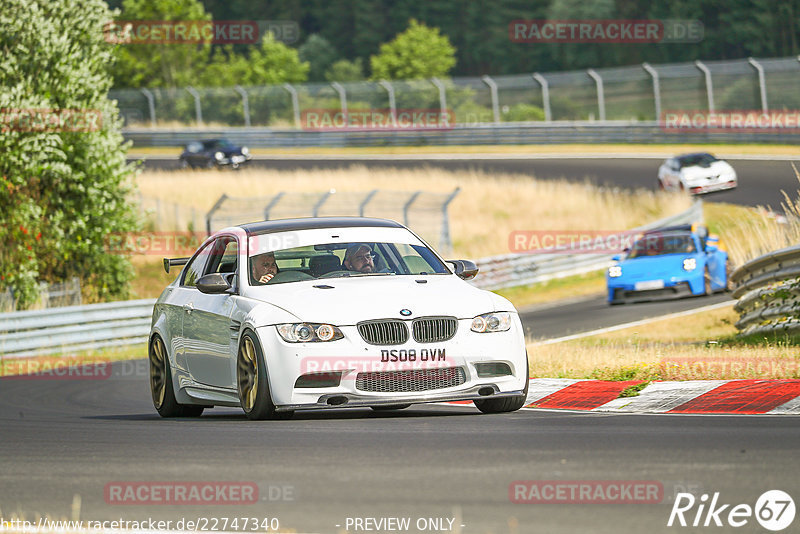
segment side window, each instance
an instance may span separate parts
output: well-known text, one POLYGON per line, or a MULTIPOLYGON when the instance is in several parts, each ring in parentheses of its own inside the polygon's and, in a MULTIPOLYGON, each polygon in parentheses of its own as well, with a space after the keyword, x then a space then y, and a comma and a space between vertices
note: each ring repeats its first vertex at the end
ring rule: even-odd
POLYGON ((206 274, 211 273, 235 273, 237 268, 238 256, 238 244, 235 238, 230 237, 226 238, 220 238, 215 245, 214 252, 216 256, 214 261, 208 264, 209 269, 206 270, 206 274), (212 269, 212 265, 215 265, 212 269), (218 252, 221 254, 216 254, 218 252))
POLYGON ((231 236, 221 236, 213 241, 207 251, 208 260, 203 271, 203 275, 213 273, 230 273, 235 272, 238 247, 235 238, 231 236))
POLYGON ((197 279, 199 279, 203 274, 205 266, 209 257, 209 252, 214 243, 211 243, 203 248, 186 266, 183 270, 183 278, 181 284, 184 287, 195 287, 197 279))

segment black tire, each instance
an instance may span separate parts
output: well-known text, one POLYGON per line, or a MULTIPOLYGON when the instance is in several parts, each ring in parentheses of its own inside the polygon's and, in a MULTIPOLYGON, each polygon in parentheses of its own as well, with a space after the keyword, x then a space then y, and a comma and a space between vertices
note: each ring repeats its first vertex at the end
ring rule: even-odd
POLYGON ((665 186, 661 178, 659 178, 657 179, 658 185, 658 190, 661 191, 666 191, 665 186))
POLYGON ((708 296, 713 294, 713 291, 711 281, 711 277, 707 267, 704 270, 704 295, 708 296))
POLYGON ((395 405, 391 405, 373 406, 371 408, 376 411, 389 411, 400 410, 405 409, 411 406, 411 404, 399 404, 395 405))
POLYGON ((271 398, 269 387, 268 376, 262 349, 255 334, 248 330, 242 335, 237 356, 237 390, 242 408, 248 418, 252 420, 277 419, 287 419, 292 417, 293 412, 278 412, 271 398))
POLYGON ((162 339, 157 334, 151 341, 148 352, 150 368, 150 385, 152 398, 154 406, 161 417, 169 418, 174 417, 199 417, 203 412, 205 406, 179 404, 175 397, 168 355, 162 339))
POLYGON ((530 379, 529 374, 529 364, 526 352, 526 364, 525 366, 526 380, 522 395, 515 396, 511 397, 497 398, 473 401, 475 405, 482 413, 489 414, 503 413, 516 411, 522 408, 526 402, 530 379))

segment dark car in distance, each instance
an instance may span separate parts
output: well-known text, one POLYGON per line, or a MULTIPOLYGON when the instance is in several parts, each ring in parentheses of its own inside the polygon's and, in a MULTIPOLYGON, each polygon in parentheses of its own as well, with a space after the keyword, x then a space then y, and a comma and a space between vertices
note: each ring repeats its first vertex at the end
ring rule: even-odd
POLYGON ((238 169, 253 158, 247 147, 235 145, 226 139, 209 139, 189 143, 179 157, 182 168, 216 168, 229 167, 233 169, 238 169))

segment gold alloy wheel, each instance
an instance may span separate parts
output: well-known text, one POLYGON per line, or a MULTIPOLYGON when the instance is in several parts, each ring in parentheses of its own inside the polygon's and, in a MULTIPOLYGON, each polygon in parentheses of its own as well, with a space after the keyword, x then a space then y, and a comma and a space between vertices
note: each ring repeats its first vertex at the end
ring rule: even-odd
POLYGON ((237 375, 239 395, 242 406, 247 413, 251 412, 255 405, 258 388, 258 366, 257 357, 254 345, 250 337, 245 336, 239 350, 237 366, 237 375))
POLYGON ((149 352, 150 370, 150 379, 151 391, 154 404, 157 409, 163 405, 166 389, 166 350, 160 337, 155 337, 152 344, 149 352))

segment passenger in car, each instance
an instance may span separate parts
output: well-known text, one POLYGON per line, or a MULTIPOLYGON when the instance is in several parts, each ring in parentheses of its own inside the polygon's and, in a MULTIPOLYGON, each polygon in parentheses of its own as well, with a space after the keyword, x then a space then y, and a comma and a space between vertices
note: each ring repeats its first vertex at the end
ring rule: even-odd
POLYGON ((251 285, 260 285, 265 284, 271 280, 279 271, 275 258, 274 253, 270 252, 250 257, 251 285))

